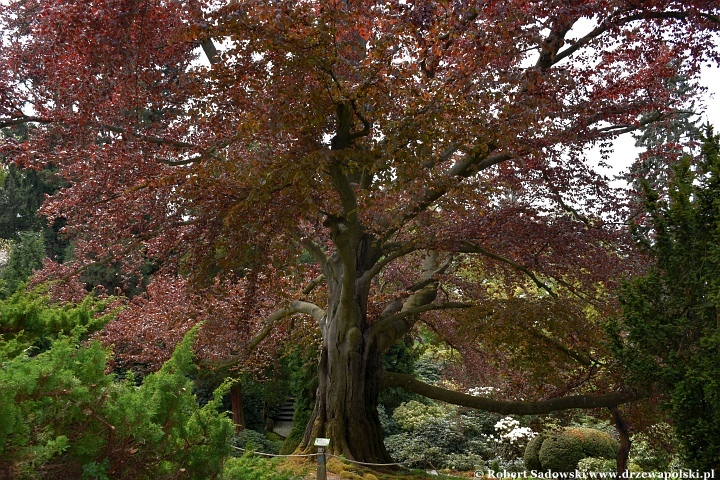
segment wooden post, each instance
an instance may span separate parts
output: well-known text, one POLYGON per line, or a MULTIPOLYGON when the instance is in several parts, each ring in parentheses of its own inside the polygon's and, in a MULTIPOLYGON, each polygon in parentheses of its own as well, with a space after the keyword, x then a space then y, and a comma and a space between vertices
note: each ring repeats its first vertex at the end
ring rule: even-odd
POLYGON ((316 438, 314 444, 317 448, 318 455, 317 476, 316 474, 317 480, 327 480, 326 475, 326 469, 325 448, 330 444, 330 440, 326 438, 316 438))
POLYGON ((318 457, 317 476, 317 480, 326 480, 326 472, 325 451, 325 447, 318 447, 318 457))

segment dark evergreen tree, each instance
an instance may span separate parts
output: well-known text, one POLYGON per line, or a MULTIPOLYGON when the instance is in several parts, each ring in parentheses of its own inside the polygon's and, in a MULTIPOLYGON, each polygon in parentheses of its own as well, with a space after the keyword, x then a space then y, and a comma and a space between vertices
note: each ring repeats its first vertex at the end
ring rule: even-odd
POLYGON ((708 125, 702 138, 702 154, 696 158, 685 155, 672 171, 666 193, 660 192, 647 181, 642 184, 646 215, 642 227, 636 229, 637 238, 654 262, 646 274, 626 284, 620 297, 625 316, 616 336, 616 350, 635 382, 664 395, 685 459, 691 467, 708 471, 720 468, 720 277, 720 154, 720 138, 708 125))
POLYGON ((19 232, 18 239, 12 243, 7 262, 0 270, 0 298, 6 298, 13 293, 32 275, 33 271, 42 268, 42 260, 45 256, 42 238, 40 233, 29 231, 24 232, 19 232))

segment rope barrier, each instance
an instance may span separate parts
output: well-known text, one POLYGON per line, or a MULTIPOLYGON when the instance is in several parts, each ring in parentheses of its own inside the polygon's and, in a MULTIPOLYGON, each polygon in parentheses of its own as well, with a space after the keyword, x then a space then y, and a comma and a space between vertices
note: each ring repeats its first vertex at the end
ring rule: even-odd
POLYGON ((262 452, 258 452, 254 450, 249 450, 234 446, 233 447, 231 447, 235 449, 244 452, 248 452, 257 455, 272 457, 315 457, 320 455, 318 453, 308 454, 292 454, 288 455, 272 454, 262 452))
MULTIPOLYGON (((325 457, 334 457, 346 462, 360 465, 371 466, 402 466, 420 462, 425 460, 420 458, 397 463, 376 463, 362 462, 348 459, 341 456, 326 453, 325 457)), ((319 453, 305 454, 291 454, 287 455, 273 454, 244 449, 239 447, 233 446, 234 449, 244 452, 248 452, 257 455, 272 457, 316 457, 320 455, 319 453)))
POLYGON ((332 454, 326 454, 327 457, 334 457, 347 462, 360 465, 373 466, 401 466, 419 462, 424 460, 420 458, 398 463, 375 463, 361 462, 352 460, 339 456, 332 454))

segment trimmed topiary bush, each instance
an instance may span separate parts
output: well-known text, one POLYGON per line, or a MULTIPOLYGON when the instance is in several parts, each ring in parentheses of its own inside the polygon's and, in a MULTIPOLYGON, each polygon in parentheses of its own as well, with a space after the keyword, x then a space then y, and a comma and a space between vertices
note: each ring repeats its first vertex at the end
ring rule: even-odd
POLYGON ((589 457, 611 459, 615 458, 620 444, 608 434, 599 430, 587 428, 567 428, 537 436, 527 446, 524 457, 525 465, 528 470, 567 472, 575 471, 581 459, 589 457))
POLYGON ((569 472, 575 470, 579 461, 584 458, 583 447, 581 439, 575 435, 569 435, 566 430, 558 433, 548 436, 543 442, 539 449, 538 456, 543 470, 548 470, 560 472, 569 472))
POLYGON ((526 447, 524 455, 524 461, 525 467, 530 470, 542 471, 542 465, 539 458, 539 451, 542 444, 547 436, 546 434, 540 434, 530 440, 530 441, 526 447))

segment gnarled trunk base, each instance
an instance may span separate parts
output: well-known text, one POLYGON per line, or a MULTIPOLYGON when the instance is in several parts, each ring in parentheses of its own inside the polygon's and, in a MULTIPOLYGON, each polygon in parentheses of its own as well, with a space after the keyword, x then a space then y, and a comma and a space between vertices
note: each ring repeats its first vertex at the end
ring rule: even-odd
POLYGON ((325 451, 349 460, 379 464, 387 464, 393 461, 386 450, 383 441, 383 434, 377 410, 377 404, 379 381, 378 374, 379 358, 368 358, 363 354, 364 360, 340 364, 339 358, 346 357, 341 350, 338 356, 328 355, 328 350, 324 347, 319 367, 319 380, 318 393, 315 407, 298 450, 304 453, 312 453, 316 451, 314 444, 316 438, 330 438, 330 444, 325 451), (334 363, 328 359, 334 358, 334 363))

